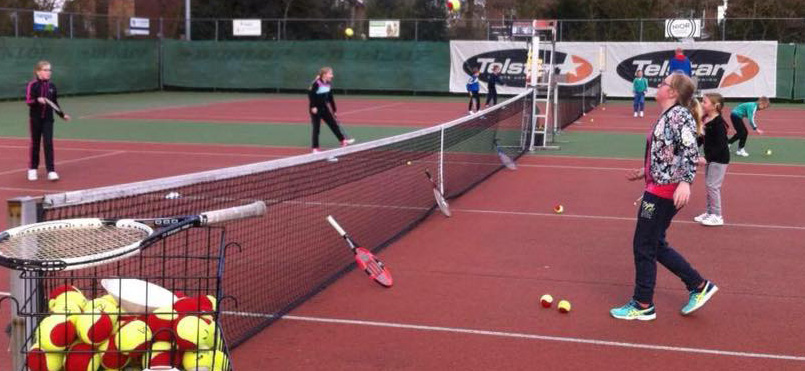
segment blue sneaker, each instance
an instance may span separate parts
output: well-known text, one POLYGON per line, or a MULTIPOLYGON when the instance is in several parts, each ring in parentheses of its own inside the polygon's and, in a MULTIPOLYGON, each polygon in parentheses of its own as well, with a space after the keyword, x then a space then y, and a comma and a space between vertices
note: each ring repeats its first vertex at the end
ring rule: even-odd
POLYGON ((718 291, 718 287, 710 281, 706 281, 704 286, 701 290, 697 290, 691 291, 688 303, 681 309, 681 315, 687 315, 695 311, 700 308, 718 291))
POLYGON ((620 307, 611 309, 610 313, 614 318, 628 320, 635 320, 647 321, 656 319, 656 314, 654 305, 644 309, 634 300, 630 300, 630 302, 620 307))

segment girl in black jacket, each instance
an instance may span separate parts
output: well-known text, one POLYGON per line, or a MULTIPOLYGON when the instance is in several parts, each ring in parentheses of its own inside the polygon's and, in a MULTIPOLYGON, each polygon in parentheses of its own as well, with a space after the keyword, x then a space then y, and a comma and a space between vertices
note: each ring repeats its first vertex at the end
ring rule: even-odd
POLYGON ((699 145, 703 142, 704 152, 704 159, 699 157, 700 164, 706 166, 706 212, 694 218, 695 221, 707 226, 719 226, 724 224, 721 206, 721 195, 720 191, 730 159, 727 131, 727 124, 720 114, 723 106, 723 97, 717 93, 709 93, 704 95, 702 105, 705 113, 704 122, 704 135, 699 138, 699 145))
POLYGON ((319 151, 319 135, 321 122, 322 118, 340 142, 343 147, 356 141, 352 138, 346 138, 336 120, 336 106, 331 89, 331 82, 334 76, 332 68, 328 67, 321 68, 317 77, 312 84, 308 92, 309 100, 309 109, 311 117, 312 127, 312 151, 315 153, 319 151))
MULTIPOLYGON (((37 180, 37 171, 39 164, 39 158, 40 142, 43 146, 48 179, 55 182, 59 177, 55 170, 53 142, 54 119, 52 104, 59 108, 57 88, 51 81, 52 67, 48 61, 39 61, 34 68, 35 79, 27 84, 26 93, 26 102, 29 107, 29 128, 31 137, 29 155, 28 180, 33 181, 37 180)), ((54 111, 65 121, 70 121, 70 116, 59 109, 54 111)))

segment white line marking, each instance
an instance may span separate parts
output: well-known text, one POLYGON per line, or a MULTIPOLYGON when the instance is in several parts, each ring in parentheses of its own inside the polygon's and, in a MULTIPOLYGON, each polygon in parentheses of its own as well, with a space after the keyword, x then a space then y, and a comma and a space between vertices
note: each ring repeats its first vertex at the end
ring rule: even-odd
MULTIPOLYGON (((636 343, 558 336, 552 336, 522 333, 472 329, 453 327, 418 325, 399 323, 318 317, 286 315, 281 319, 308 322, 393 328, 422 331, 476 335, 524 339, 603 346, 650 350, 738 357, 797 361, 801 362, 805 361, 805 356, 746 352, 699 348, 681 347, 650 344, 636 343)), ((232 312, 223 312, 229 314, 256 317, 271 318, 275 315, 256 313, 232 312)))
MULTIPOLYGON (((93 159, 112 156, 125 153, 128 151, 113 151, 115 152, 104 153, 96 155, 90 156, 74 159, 61 161, 57 161, 56 164, 59 165, 69 163, 79 162, 93 159)), ((0 175, 5 175, 19 172, 23 172, 28 170, 26 167, 21 169, 16 169, 4 171, 0 172, 0 175)))
POLYGON ((360 112, 371 111, 379 110, 385 108, 393 107, 403 105, 407 103, 403 102, 398 102, 396 103, 392 103, 388 104, 369 107, 365 108, 357 109, 339 113, 339 116, 341 116, 360 112))
POLYGON ((10 298, 11 294, 10 292, 4 292, 0 291, 0 296, 9 296, 10 298))

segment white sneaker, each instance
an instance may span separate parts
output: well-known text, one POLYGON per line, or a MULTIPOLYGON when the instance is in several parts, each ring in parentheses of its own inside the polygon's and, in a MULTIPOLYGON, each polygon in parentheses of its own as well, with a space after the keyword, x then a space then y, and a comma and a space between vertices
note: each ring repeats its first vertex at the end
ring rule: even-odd
POLYGON ((59 180, 60 179, 58 173, 57 173, 55 171, 49 172, 48 173, 47 178, 48 176, 48 180, 55 181, 59 180))
POLYGON ((317 148, 313 148, 312 151, 313 154, 319 153, 321 151, 317 148))
POLYGON ((736 155, 744 157, 748 157, 749 155, 745 150, 744 148, 740 148, 736 151, 736 155))
POLYGON ((705 219, 706 219, 711 215, 707 213, 704 213, 700 215, 695 217, 694 218, 693 220, 697 222, 701 222, 705 219))
POLYGON ((723 217, 722 217, 718 215, 711 214, 706 218, 701 221, 701 224, 707 226, 722 226, 724 223, 723 217))
POLYGON ((36 181, 38 178, 36 169, 29 169, 27 175, 28 180, 31 181, 36 181))
POLYGON ((633 117, 638 117, 638 112, 634 112, 633 117))
POLYGON ((644 117, 644 112, 642 111, 640 111, 639 115, 640 117, 644 117))
POLYGON ((468 112, 468 115, 472 115, 473 113, 472 109, 471 111, 470 109, 468 112))
POLYGON ((344 142, 348 145, 350 145, 356 142, 355 138, 347 138, 349 139, 345 139, 344 142))

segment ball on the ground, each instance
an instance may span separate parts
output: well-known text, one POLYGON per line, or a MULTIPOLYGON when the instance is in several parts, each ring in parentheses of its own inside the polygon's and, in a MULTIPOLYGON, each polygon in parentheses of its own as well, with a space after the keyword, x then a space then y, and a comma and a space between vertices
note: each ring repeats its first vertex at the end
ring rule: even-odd
POLYGON ((561 300, 558 304, 558 308, 559 312, 563 313, 567 313, 570 312, 571 308, 571 305, 569 301, 565 300, 561 300))
POLYGON ((594 119, 592 118, 590 118, 590 122, 594 122, 594 119))
POLYGON ((138 319, 130 321, 122 325, 113 337, 117 349, 123 353, 127 353, 143 349, 145 345, 152 340, 153 334, 147 324, 143 321, 138 319))
POLYGON ((346 28, 344 32, 347 37, 352 37, 354 34, 354 30, 351 28, 346 28))
POLYGON ((220 351, 201 351, 199 352, 185 352, 183 359, 183 365, 185 369, 191 370, 204 369, 206 366, 206 370, 211 371, 223 371, 229 369, 229 361, 226 355, 220 351))
POLYGON ((39 344, 41 349, 47 351, 61 351, 70 345, 75 341, 77 335, 75 325, 66 315, 60 314, 55 314, 44 318, 40 323, 36 331, 33 341, 39 344))
POLYGON ((196 350, 201 345, 207 344, 210 340, 209 338, 214 335, 211 332, 212 328, 209 323, 200 317, 192 315, 187 315, 175 322, 174 328, 177 338, 176 345, 183 350, 196 350))
POLYGON ((542 307, 547 308, 551 307, 551 306, 553 302, 553 297, 547 293, 540 298, 540 302, 542 306, 542 307))
POLYGON ((178 192, 171 192, 167 194, 166 194, 165 198, 168 199, 177 199, 181 198, 181 194, 178 192))
POLYGON ((91 345, 83 343, 77 343, 71 347, 65 357, 64 364, 64 371, 95 371, 99 369, 101 365, 101 353, 91 345))
POLYGON ((562 205, 560 204, 561 205, 556 205, 554 208, 554 212, 558 214, 562 214, 564 211, 564 209, 562 205))
POLYGON ((30 371, 56 371, 61 370, 64 363, 64 354, 57 352, 47 352, 41 349, 38 344, 35 344, 30 347, 26 357, 26 364, 30 371))
POLYGON ((771 149, 767 149, 765 153, 767 157, 768 156, 771 156, 773 153, 771 149))
POLYGON ((412 165, 412 162, 411 161, 407 161, 406 164, 407 165, 412 165))

